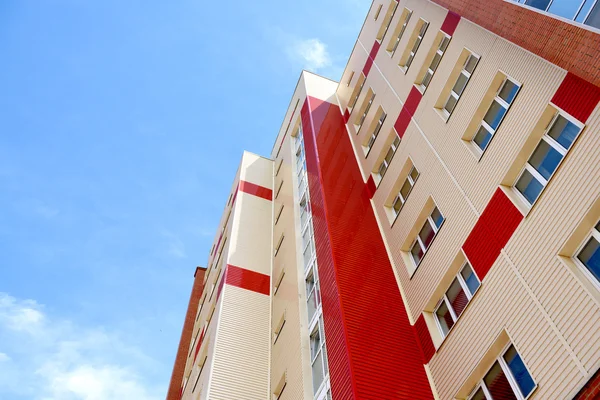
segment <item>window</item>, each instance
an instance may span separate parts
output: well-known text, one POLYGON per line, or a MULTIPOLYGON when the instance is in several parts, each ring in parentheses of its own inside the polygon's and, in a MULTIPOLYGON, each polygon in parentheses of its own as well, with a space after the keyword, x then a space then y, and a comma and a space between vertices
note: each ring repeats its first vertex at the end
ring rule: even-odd
POLYGON ((200 364, 199 364, 200 366, 196 380, 192 389, 192 393, 194 393, 196 389, 205 365, 206 364, 207 356, 205 356, 202 360, 200 364))
POLYGON ((279 276, 276 281, 273 293, 273 295, 277 294, 282 282, 285 275, 285 272, 282 267, 282 269, 279 276))
POLYGON ((388 45, 387 50, 393 56, 405 31, 409 21, 412 14, 412 11, 406 8, 405 8, 400 18, 393 35, 393 38, 388 45))
POLYGON ((588 240, 578 253, 576 257, 579 262, 585 267, 585 271, 592 277, 597 285, 600 284, 600 221, 592 230, 588 240))
POLYGON ((429 25, 429 22, 423 21, 425 20, 420 19, 419 23, 416 28, 416 32, 417 33, 413 33, 413 37, 416 34, 416 37, 413 39, 412 44, 404 62, 401 66, 405 73, 409 69, 421 43, 429 25))
POLYGON ((357 121, 356 125, 356 129, 357 133, 359 132, 373 103, 375 97, 375 93, 371 90, 370 91, 370 95, 367 100, 366 98, 366 103, 361 107, 363 111, 357 121))
POLYGON ((376 39, 381 42, 386 34, 392 19, 398 6, 398 1, 392 0, 386 12, 384 19, 380 28, 377 34, 376 39))
POLYGON ((323 383, 328 372, 327 369, 327 359, 325 354, 324 337, 324 327, 322 318, 319 318, 318 322, 313 329, 310 335, 310 344, 311 364, 313 383, 313 390, 315 394, 318 393, 323 383))
POLYGON ((600 28, 600 2, 593 0, 512 0, 518 3, 521 3, 558 16, 597 28, 600 28))
POLYGON ((283 186, 284 181, 282 180, 279 185, 275 195, 275 198, 278 198, 279 195, 283 186))
POLYGON ((368 155, 379 133, 386 118, 387 114, 383 111, 381 111, 381 114, 373 131, 368 139, 367 143, 365 147, 365 154, 368 155))
POLYGON ((280 159, 277 165, 276 170, 275 176, 279 176, 278 175, 281 169, 283 163, 283 159, 280 159))
POLYGON ((350 98, 350 103, 349 101, 348 107, 349 109, 353 109, 357 102, 363 88, 366 80, 366 76, 365 75, 361 73, 361 74, 358 81, 356 86, 350 98))
POLYGON ((305 269, 310 265, 312 261, 315 254, 315 248, 313 226, 309 223, 305 228, 302 234, 303 256, 304 263, 305 269))
POLYGON ((278 242, 278 243, 275 248, 275 256, 277 255, 282 245, 284 238, 284 236, 283 233, 278 242))
POLYGON ((439 303, 434 313, 437 324, 444 338, 448 333, 464 310, 476 291, 481 284, 468 262, 463 267, 459 274, 455 278, 439 303))
POLYGON ((316 314, 318 308, 320 304, 320 298, 319 285, 315 281, 315 273, 312 268, 305 280, 306 291, 307 301, 308 319, 309 323, 312 322, 313 318, 316 314))
POLYGON ((515 347, 511 344, 504 352, 494 363, 482 380, 475 389, 468 400, 482 400, 505 399, 523 400, 534 390, 536 385, 515 347))
POLYGON ((354 76, 355 72, 353 71, 352 71, 347 81, 347 86, 349 87, 354 76))
POLYGON ((494 134, 498 128, 520 89, 520 85, 507 77, 502 83, 497 92, 496 95, 484 117, 472 141, 481 152, 485 151, 494 134))
POLYGON ((392 203, 392 209, 395 217, 400 213, 400 212, 414 186, 419 175, 418 171, 413 165, 408 174, 406 179, 392 203))
POLYGON ((277 213, 275 220, 275 225, 277 224, 282 214, 283 208, 284 210, 284 205, 281 205, 281 206, 278 212, 277 213))
POLYGON ((374 20, 377 20, 381 11, 381 10, 383 6, 383 4, 380 4, 378 7, 374 16, 374 20))
POLYGON ((400 143, 400 138, 397 134, 393 133, 395 135, 394 139, 389 148, 383 160, 382 160, 377 172, 380 181, 382 180, 387 170, 400 143))
POLYGON ((469 54, 464 63, 458 78, 452 88, 448 97, 443 106, 442 111, 447 118, 449 118, 465 89, 479 61, 479 56, 472 54, 469 54))
POLYGON ((544 189, 581 131, 582 127, 568 119, 559 112, 557 112, 536 148, 526 164, 520 176, 517 180, 514 186, 526 201, 529 205, 533 205, 544 189))
POLYGON ((286 374, 284 373, 282 377, 280 378, 279 382, 275 387, 272 398, 274 400, 280 400, 285 388, 287 384, 286 378, 286 374))
POLYGON ((430 215, 429 215, 411 247, 410 252, 415 265, 418 266, 439 230, 445 219, 436 206, 433 210, 430 215))
POLYGON ((285 312, 284 312, 274 331, 273 340, 273 344, 275 344, 280 336, 282 330, 285 324, 286 320, 285 316, 285 312))
POLYGON ((425 73, 421 81, 420 86, 423 91, 425 91, 430 83, 433 76, 438 67, 445 52, 450 42, 451 37, 441 32, 440 33, 442 36, 440 41, 434 54, 430 64, 425 73))

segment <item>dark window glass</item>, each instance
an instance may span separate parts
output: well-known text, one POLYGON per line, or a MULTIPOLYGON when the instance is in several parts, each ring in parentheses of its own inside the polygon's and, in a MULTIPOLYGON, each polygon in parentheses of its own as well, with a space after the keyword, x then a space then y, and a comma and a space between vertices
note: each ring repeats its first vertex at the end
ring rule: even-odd
POLYGON ((588 25, 600 29, 600 2, 598 2, 593 8, 585 22, 588 25))
POLYGON ((508 366, 515 381, 516 381, 523 396, 526 397, 533 391, 535 384, 531 376, 525 366, 520 356, 514 347, 515 346, 511 346, 505 354, 504 358, 508 366))
POLYGON ((584 22, 590 10, 590 9, 594 2, 594 0, 585 0, 583 6, 579 12, 575 20, 580 23, 584 22))
POLYGON ((577 126, 562 116, 558 116, 555 122, 548 132, 548 136, 549 135, 566 149, 568 150, 577 136, 580 130, 577 126))
POLYGON ((529 164, 535 168, 546 180, 549 180, 552 174, 553 174, 563 157, 560 153, 545 141, 541 140, 536 149, 529 160, 529 164))
POLYGON ((515 186, 532 205, 540 194, 543 188, 543 186, 538 180, 533 177, 529 171, 525 170, 523 174, 515 186))
POLYGON ((543 10, 545 11, 549 4, 551 0, 525 0, 525 4, 538 9, 543 10))
POLYGON ((519 89, 519 86, 507 79, 499 93, 499 97, 506 101, 509 104, 511 104, 515 97, 519 89))
POLYGON ((437 317, 442 330, 444 335, 448 335, 447 334, 452 326, 453 326, 454 322, 445 302, 442 302, 436 312, 437 317))
POLYGON ((595 277, 596 279, 600 281, 600 244, 596 239, 591 237, 577 257, 588 269, 595 277))
POLYGON ((461 315, 466 306, 468 302, 468 298, 458 280, 454 279, 453 283, 451 285, 446 294, 457 317, 461 315))
POLYGON ((496 361, 490 370, 484 378, 485 385, 486 385, 493 399, 502 400, 517 400, 508 380, 500 366, 501 365, 496 361))
POLYGON ((481 150, 485 150, 490 141, 492 137, 488 130, 481 126, 478 131, 473 140, 481 150))
POLYGON ((506 109, 499 103, 495 99, 485 115, 484 120, 492 129, 496 130, 505 113, 506 113, 506 109))
POLYGON ((444 218, 437 208, 436 206, 433 211, 431 215, 432 218, 437 228, 441 228, 440 227, 444 220, 444 218))
POLYGON ((461 274, 466 283, 471 295, 474 294, 478 287, 479 287, 480 283, 478 279, 474 273, 470 265, 470 264, 467 263, 463 269, 462 268, 461 274))
POLYGON ((581 0, 553 0, 553 1, 548 10, 548 12, 572 20, 575 16, 581 4, 581 0))

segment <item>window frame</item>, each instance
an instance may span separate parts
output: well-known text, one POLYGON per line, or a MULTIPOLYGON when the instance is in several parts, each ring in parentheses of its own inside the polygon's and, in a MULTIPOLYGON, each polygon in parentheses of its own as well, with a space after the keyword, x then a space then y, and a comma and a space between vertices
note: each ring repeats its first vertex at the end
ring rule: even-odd
POLYGON ((413 13, 413 11, 405 7, 405 8, 408 12, 406 17, 399 32, 393 40, 395 40, 395 42, 391 49, 392 50, 387 50, 391 57, 393 57, 405 32, 409 22, 413 13))
POLYGON ((366 82, 366 76, 361 71, 361 75, 359 77, 359 81, 362 81, 359 86, 356 95, 352 98, 348 104, 347 108, 348 108, 350 112, 352 112, 357 103, 366 82))
POLYGON ((446 219, 443 213, 439 209, 435 204, 433 208, 427 217, 425 221, 417 233, 415 240, 412 243, 408 252, 412 261, 415 266, 415 270, 419 267, 434 241, 438 234, 446 219), (434 234, 428 247, 425 247, 419 235, 427 222, 433 230, 434 234), (420 258, 418 264, 415 260, 412 251, 413 248, 417 243, 424 254, 420 258), (433 212, 437 209, 443 219, 439 227, 434 223, 432 216, 433 212))
POLYGON ((600 244, 600 232, 597 227, 600 226, 600 221, 598 221, 592 228, 590 232, 584 238, 572 257, 573 260, 578 267, 591 282, 594 287, 600 292, 600 280, 594 276, 594 275, 585 264, 584 262, 579 259, 579 256, 585 247, 592 238, 596 240, 600 244))
POLYGON ((495 96, 486 111, 471 141, 476 151, 482 156, 488 148, 496 133, 499 130, 511 107, 521 90, 522 84, 511 77, 506 75, 496 92, 495 96), (506 110, 498 123, 497 129, 493 129, 484 119, 495 101, 506 110), (517 90, 510 104, 500 97, 500 93, 508 81, 517 86, 517 90), (482 126, 490 135, 488 142, 483 150, 474 140, 482 126))
POLYGON ((435 307, 433 312, 433 316, 437 327, 443 340, 448 337, 458 320, 464 313, 475 295, 479 290, 481 286, 481 281, 469 261, 465 261, 458 272, 455 276, 468 300, 461 314, 457 315, 447 295, 447 293, 455 279, 451 281, 450 285, 446 290, 442 296, 442 298, 435 307), (453 325, 449 328, 447 333, 444 333, 437 312, 443 303, 445 304, 453 320, 453 325), (467 267, 468 264, 479 284, 476 290, 472 293, 462 275, 463 270, 467 267))
POLYGON ((380 183, 385 176, 401 143, 401 138, 394 132, 395 136, 392 142, 388 148, 377 170, 376 174, 379 178, 380 183), (388 153, 390 149, 393 149, 392 155, 388 163, 385 157, 388 153), (381 167, 385 164, 386 166, 382 173, 381 167), (394 146, 395 141, 398 140, 398 145, 394 146))
POLYGON ((406 178, 403 182, 398 191, 391 204, 391 209, 394 216, 394 222, 402 210, 419 177, 420 177, 420 173, 413 163, 410 169, 406 178), (406 199, 403 198, 401 191, 404 186, 408 181, 411 185, 410 189, 406 196, 406 199), (396 211, 394 206, 398 200, 403 204, 401 206, 396 213, 396 211), (416 171, 417 175, 413 180, 412 175, 411 177, 413 171, 416 171))
POLYGON ((441 107, 441 111, 447 122, 451 116, 456 108, 460 99, 463 95, 480 61, 481 57, 477 54, 467 49, 469 53, 454 84, 451 86, 449 95, 443 103, 441 107), (454 92, 454 87, 462 75, 466 77, 466 81, 463 89, 460 95, 454 92), (476 57, 476 62, 472 72, 469 72, 466 68, 471 57, 476 57), (450 112, 446 109, 446 105, 447 105, 451 97, 456 101, 454 106, 450 112))
POLYGON ((480 388, 482 389, 487 400, 492 400, 492 397, 484 381, 485 377, 490 371, 495 363, 498 362, 517 400, 528 400, 536 390, 538 385, 532 374, 520 353, 511 341, 503 349, 498 356, 487 370, 481 379, 477 383, 467 398, 467 400, 472 400, 475 395, 480 388), (530 393, 526 396, 523 395, 504 357, 511 347, 513 347, 521 359, 526 370, 532 380, 535 384, 530 393))
POLYGON ((277 256, 280 250, 285 237, 284 234, 282 234, 275 248, 274 258, 276 256, 277 256))
POLYGON ((448 48, 451 42, 452 36, 442 31, 440 31, 442 38, 435 53, 420 82, 419 87, 424 94, 433 78, 437 69, 441 63, 442 59, 448 48), (438 64, 432 69, 436 54, 440 56, 438 64), (447 44, 444 50, 441 49, 445 39, 447 39, 447 44), (425 79, 429 73, 430 77, 429 80, 425 86, 425 79))
POLYGON ((371 107, 374 102, 375 96, 376 95, 374 91, 373 90, 371 96, 366 104, 366 106, 362 115, 361 115, 357 124, 355 124, 356 134, 360 134, 359 133, 369 112, 371 107))
POLYGON ((529 156, 523 167, 518 174, 512 185, 512 189, 521 201, 523 201, 526 206, 530 211, 542 196, 548 185, 563 163, 566 157, 577 141, 584 129, 586 125, 556 107, 556 112, 545 129, 542 135, 529 156), (542 140, 555 150, 562 156, 556 167, 548 179, 545 179, 529 162, 540 144, 542 140), (579 128, 579 132, 576 134, 568 150, 566 149, 548 134, 561 116, 579 128), (518 183, 523 176, 526 170, 543 186, 535 200, 531 203, 517 187, 518 183))
POLYGON ((366 145, 365 158, 367 158, 378 136, 387 117, 387 113, 382 108, 382 113, 380 117, 377 122, 377 124, 374 129, 369 138, 366 145))
POLYGON ((274 225, 278 225, 277 224, 282 214, 284 208, 284 204, 282 204, 278 211, 276 216, 274 225))
POLYGON ((412 44, 412 48, 409 51, 407 59, 401 67, 404 73, 407 73, 414 60, 422 42, 426 34, 430 24, 427 20, 421 19, 423 22, 415 40, 412 44))

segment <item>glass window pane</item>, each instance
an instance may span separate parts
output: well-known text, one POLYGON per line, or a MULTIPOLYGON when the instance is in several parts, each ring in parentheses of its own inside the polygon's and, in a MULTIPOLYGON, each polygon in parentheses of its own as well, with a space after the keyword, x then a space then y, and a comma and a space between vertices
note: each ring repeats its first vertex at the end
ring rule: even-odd
POLYGON ((581 0, 554 0, 547 11, 559 16, 573 20, 581 4, 581 0))
POLYGON ((400 191, 400 193, 403 199, 406 200, 412 188, 412 186, 409 180, 407 179, 404 183, 400 191))
POLYGON ((412 248, 411 249, 411 254, 415 263, 415 266, 419 264, 424 254, 418 242, 415 241, 412 248))
POLYGON ((393 144, 392 142, 392 147, 395 149, 397 149, 400 143, 400 137, 396 136, 394 139, 393 144))
POLYGON ((318 356, 314 361, 312 366, 313 386, 313 390, 315 394, 316 394, 322 383, 324 378, 323 369, 323 362, 322 355, 320 352, 318 356))
POLYGON ((405 65, 407 69, 409 67, 410 67, 411 64, 413 59, 414 55, 413 53, 410 53, 405 65))
POLYGON ((439 47, 442 52, 446 52, 445 51, 447 48, 450 40, 448 37, 444 36, 441 42, 439 47))
POLYGON ((424 23, 421 28, 420 31, 420 32, 419 36, 423 37, 428 27, 429 23, 424 23))
POLYGON ((390 148, 386 154, 385 159, 385 160, 389 166, 389 164, 393 157, 395 151, 394 150, 391 146, 390 148))
POLYGON ((523 396, 526 397, 533 391, 535 384, 531 376, 525 366, 520 356, 512 344, 504 355, 504 358, 510 370, 512 375, 518 386, 523 396))
POLYGON ((515 186, 532 205, 540 194, 544 186, 528 171, 524 169, 524 171, 520 178, 517 182, 515 186))
POLYGON ((481 150, 485 150, 490 141, 492 137, 492 136, 488 130, 482 126, 481 125, 478 131, 473 140, 473 141, 481 150))
POLYGON ((451 95, 450 95, 444 107, 444 108, 447 112, 451 114, 456 105, 457 101, 458 100, 451 95))
POLYGON ((311 272, 311 274, 306 279, 306 292, 307 296, 309 295, 313 288, 315 284, 314 277, 311 272))
POLYGON ((596 225, 595 229, 600 232, 600 222, 596 225))
POLYGON ((525 3, 525 4, 535 8, 537 8, 545 11, 549 4, 551 0, 526 0, 525 3))
POLYGON ((320 336, 319 329, 315 329, 314 333, 310 335, 311 359, 314 359, 318 352, 319 352, 321 345, 321 340, 320 336))
POLYGON ((496 130, 506 111, 506 110, 501 104, 494 100, 491 105, 486 114, 483 120, 494 130, 496 130))
POLYGON ((566 149, 568 150, 577 136, 580 130, 577 126, 562 116, 559 115, 557 119, 547 134, 550 136, 566 149))
POLYGON ((458 95, 460 96, 464 90, 468 81, 468 80, 467 76, 462 73, 460 73, 458 78, 452 90, 458 95))
POLYGON ((541 140, 536 149, 529 160, 529 164, 535 168, 546 180, 549 180, 552 174, 553 174, 563 157, 560 153, 545 141, 541 140))
POLYGON ((600 2, 597 2, 587 18, 585 22, 588 25, 600 29, 600 2))
POLYGON ((519 89, 519 86, 518 86, 513 82, 508 79, 507 79, 501 89, 498 95, 509 104, 511 104, 515 97, 519 89))
POLYGON ((432 241, 435 235, 435 233, 432 227, 428 221, 427 220, 419 233, 419 236, 426 250, 428 248, 432 241))
POLYGON ((432 71, 435 71, 439 65, 440 62, 442 57, 439 53, 436 52, 431 63, 430 67, 432 71))
POLYGON ((414 183, 417 179, 419 174, 416 168, 413 167, 411 170, 410 175, 414 183))
POLYGON ((384 176, 387 170, 387 164, 384 162, 382 162, 379 168, 379 170, 378 172, 381 178, 384 176))
POLYGON ((480 283, 478 279, 474 273, 469 263, 466 263, 461 272, 461 275, 467 285, 468 288, 472 296, 474 294, 478 287, 479 287, 480 283))
POLYGON ((436 316, 438 320, 444 336, 446 336, 450 329, 454 323, 453 319, 447 307, 445 302, 442 302, 436 312, 436 316))
POLYGON ((439 211, 437 207, 436 206, 432 212, 431 216, 437 228, 439 228, 444 220, 444 218, 442 214, 439 211))
POLYGON ((428 86, 432 78, 432 74, 428 71, 426 72, 421 84, 426 87, 428 86))
POLYGON ((473 72, 478 62, 478 58, 473 55, 469 55, 469 56, 465 64, 465 65, 464 69, 470 73, 474 73, 473 72))
POLYGON ((483 389, 479 388, 477 391, 469 400, 487 400, 483 391, 483 389))
POLYGON ((309 297, 307 301, 308 319, 309 323, 313 318, 315 314, 319 304, 318 292, 315 288, 315 290, 313 290, 309 297))
POLYGON ((462 312, 465 308, 468 302, 468 298, 458 280, 455 278, 451 285, 446 294, 451 305, 457 317, 461 315, 462 312))
POLYGON ((396 197, 396 198, 393 204, 393 209, 396 215, 397 214, 399 213, 401 209, 403 204, 401 199, 399 198, 401 197, 396 197))
POLYGON ((486 375, 484 379, 485 384, 489 391, 493 399, 512 400, 512 399, 517 400, 517 398, 514 393, 506 376, 505 375, 498 362, 495 362, 491 369, 486 375))
POLYGON ((578 258, 588 269, 595 277, 600 282, 600 245, 596 239, 592 237, 589 240, 581 251, 577 256, 578 258))
POLYGON ((594 0, 585 0, 583 6, 577 16, 575 20, 578 22, 582 23, 585 19, 590 10, 590 9, 594 2, 594 0))

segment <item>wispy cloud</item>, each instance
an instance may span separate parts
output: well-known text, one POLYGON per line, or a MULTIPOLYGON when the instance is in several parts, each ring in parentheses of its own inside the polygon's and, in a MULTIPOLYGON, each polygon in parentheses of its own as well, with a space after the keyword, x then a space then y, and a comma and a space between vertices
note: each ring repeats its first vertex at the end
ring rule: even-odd
POLYGON ((307 69, 315 72, 321 69, 329 67, 332 65, 331 57, 327 49, 327 45, 317 38, 312 39, 298 40, 293 42, 291 46, 287 48, 287 52, 292 61, 300 61, 303 63, 303 67, 307 69))
POLYGON ((12 398, 20 396, 36 400, 128 400, 132 399, 149 400, 159 399, 156 383, 143 379, 141 373, 151 371, 155 362, 138 349, 121 341, 118 334, 106 331, 100 327, 90 328, 81 327, 68 320, 53 317, 44 312, 44 307, 33 300, 19 300, 5 293, 0 293, 0 376, 9 376, 11 379, 0 379, 0 398, 12 398))

